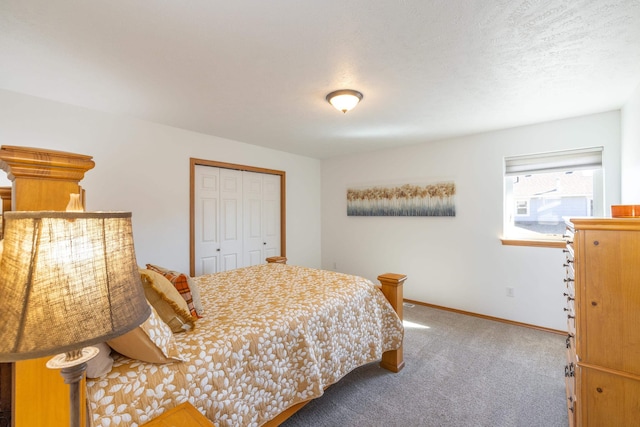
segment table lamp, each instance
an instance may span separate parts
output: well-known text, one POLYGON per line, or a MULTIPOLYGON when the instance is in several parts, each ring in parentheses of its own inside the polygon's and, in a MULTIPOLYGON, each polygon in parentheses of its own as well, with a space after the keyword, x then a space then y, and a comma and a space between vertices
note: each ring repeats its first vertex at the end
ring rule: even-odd
POLYGON ((97 354, 97 349, 90 346, 124 334, 144 322, 150 316, 150 309, 145 299, 135 256, 130 212, 37 212, 17 211, 4 213, 5 229, 3 251, 0 261, 0 312, 2 316, 2 326, 0 330, 0 363, 41 357, 62 352, 46 363, 49 368, 60 369, 65 382, 70 385, 70 426, 80 427, 80 381, 83 377, 87 361, 97 354))

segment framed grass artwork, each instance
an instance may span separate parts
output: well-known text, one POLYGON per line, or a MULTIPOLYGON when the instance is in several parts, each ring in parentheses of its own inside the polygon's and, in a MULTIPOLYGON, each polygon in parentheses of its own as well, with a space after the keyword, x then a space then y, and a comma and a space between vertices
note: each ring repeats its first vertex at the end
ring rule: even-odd
POLYGON ((407 184, 396 186, 378 186, 347 189, 347 216, 456 216, 455 203, 456 186, 454 182, 438 182, 438 183, 419 185, 407 184))

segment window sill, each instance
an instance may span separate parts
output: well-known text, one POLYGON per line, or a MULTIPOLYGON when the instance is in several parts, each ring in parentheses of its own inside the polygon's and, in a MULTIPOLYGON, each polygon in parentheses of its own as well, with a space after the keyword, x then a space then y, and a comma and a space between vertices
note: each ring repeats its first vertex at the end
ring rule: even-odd
POLYGON ((515 246, 543 247, 552 248, 565 248, 567 243, 563 240, 544 240, 522 239, 511 239, 501 238, 502 245, 515 246))

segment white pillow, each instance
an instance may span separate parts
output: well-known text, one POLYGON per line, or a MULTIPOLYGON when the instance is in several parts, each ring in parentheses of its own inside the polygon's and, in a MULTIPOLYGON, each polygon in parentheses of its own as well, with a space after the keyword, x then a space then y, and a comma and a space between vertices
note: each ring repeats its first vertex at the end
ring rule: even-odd
POLYGON ((192 299, 194 307, 198 316, 204 316, 204 310, 201 299, 199 288, 196 282, 193 278, 187 276, 188 285, 191 291, 192 299))
POLYGON ((111 349, 107 344, 103 342, 92 346, 98 348, 99 352, 96 356, 87 362, 86 374, 87 378, 98 378, 110 372, 114 363, 113 359, 110 355, 111 349))

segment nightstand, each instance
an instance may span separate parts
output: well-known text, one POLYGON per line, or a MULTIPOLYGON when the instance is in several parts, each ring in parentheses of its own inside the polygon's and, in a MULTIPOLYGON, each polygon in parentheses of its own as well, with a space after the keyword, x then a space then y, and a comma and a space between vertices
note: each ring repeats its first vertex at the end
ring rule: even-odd
POLYGON ((158 417, 142 425, 141 427, 209 427, 213 426, 213 423, 207 419, 194 407, 189 402, 185 402, 169 410, 158 417))

